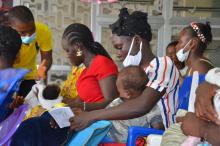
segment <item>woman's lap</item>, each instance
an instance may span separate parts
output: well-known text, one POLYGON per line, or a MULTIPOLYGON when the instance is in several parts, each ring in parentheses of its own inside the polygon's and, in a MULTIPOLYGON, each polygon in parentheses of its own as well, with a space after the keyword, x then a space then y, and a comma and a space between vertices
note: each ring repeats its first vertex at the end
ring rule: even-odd
POLYGON ((51 146, 49 145, 55 146, 59 146, 66 140, 67 136, 68 128, 59 129, 61 128, 54 129, 50 127, 50 123, 51 117, 48 112, 45 112, 42 116, 29 119, 23 122, 19 127, 14 135, 12 139, 11 146, 51 146))

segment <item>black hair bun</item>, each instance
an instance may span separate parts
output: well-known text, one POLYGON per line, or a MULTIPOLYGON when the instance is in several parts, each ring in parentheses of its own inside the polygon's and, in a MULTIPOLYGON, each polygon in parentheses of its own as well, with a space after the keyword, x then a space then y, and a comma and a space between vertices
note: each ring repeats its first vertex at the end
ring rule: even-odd
POLYGON ((130 16, 135 19, 140 20, 147 21, 148 19, 148 14, 140 11, 134 11, 130 16))
POLYGON ((206 21, 206 23, 205 24, 208 30, 211 31, 211 27, 210 22, 206 21))
POLYGON ((129 15, 128 10, 125 6, 124 8, 120 9, 119 18, 125 18, 126 19, 129 15))

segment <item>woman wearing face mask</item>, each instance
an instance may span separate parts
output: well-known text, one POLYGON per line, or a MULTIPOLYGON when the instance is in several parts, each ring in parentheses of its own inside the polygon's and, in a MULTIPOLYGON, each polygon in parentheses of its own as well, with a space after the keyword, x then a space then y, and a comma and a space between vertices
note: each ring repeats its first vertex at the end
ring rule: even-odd
POLYGON ((125 67, 131 65, 137 65, 143 67, 141 68, 146 68, 149 64, 151 60, 155 57, 150 48, 150 46, 149 42, 151 41, 152 37, 151 29, 150 24, 146 23, 147 19, 147 14, 139 11, 135 11, 130 16, 126 8, 122 8, 120 11, 119 18, 116 22, 111 25, 110 26, 110 27, 112 31, 112 43, 114 47, 118 50, 118 54, 117 56, 122 63, 123 61, 123 66, 125 67))
POLYGON ((187 75, 191 76, 195 70, 199 72, 199 74, 204 74, 208 72, 209 70, 213 68, 213 63, 203 56, 203 54, 208 45, 212 40, 212 35, 211 28, 209 24, 209 23, 204 24, 202 23, 197 23, 193 22, 189 25, 191 26, 186 27, 180 32, 178 44, 176 46, 177 54, 176 54, 179 61, 184 62, 188 68, 187 75))
POLYGON ((147 21, 147 14, 139 11, 136 11, 131 14, 129 14, 126 8, 120 9, 119 19, 115 23, 110 26, 112 30, 113 34, 112 42, 115 47, 120 50, 118 57, 122 61, 124 66, 135 65, 141 66, 145 71, 149 81, 147 85, 150 88, 146 88, 140 96, 127 102, 113 108, 98 110, 90 112, 82 113, 71 120, 71 128, 77 130, 84 128, 94 121, 103 119, 110 120, 120 120, 133 118, 141 116, 147 113, 158 103, 160 108, 163 119, 163 123, 166 128, 170 126, 170 124, 175 122, 175 115, 177 108, 177 99, 179 84, 179 74, 178 70, 173 63, 169 57, 155 57, 153 54, 149 43, 152 39, 152 35, 151 28, 147 21))

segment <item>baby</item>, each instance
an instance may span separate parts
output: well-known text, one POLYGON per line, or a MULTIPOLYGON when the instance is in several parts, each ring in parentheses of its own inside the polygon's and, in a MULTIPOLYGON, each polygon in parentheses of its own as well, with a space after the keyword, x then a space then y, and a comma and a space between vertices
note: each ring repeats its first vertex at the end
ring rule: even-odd
POLYGON ((29 106, 30 111, 26 118, 29 118, 39 116, 46 111, 49 110, 55 106, 58 106, 62 104, 62 101, 63 97, 58 95, 60 95, 60 87, 54 84, 49 85, 45 86, 43 82, 44 81, 38 81, 32 88, 32 89, 26 97, 25 100, 25 104, 26 102, 29 106))
MULTIPOLYGON (((130 66, 123 69, 119 72, 118 77, 116 83, 118 91, 119 91, 120 97, 116 99, 109 104, 107 108, 111 107, 116 106, 122 103, 135 98, 141 95, 141 94, 144 90, 148 81, 146 74, 143 70, 143 69, 137 66, 130 66)), ((158 106, 155 106, 151 111, 151 112, 141 117, 133 119, 127 120, 118 120, 112 121, 113 125, 108 134, 108 137, 112 139, 113 141, 118 142, 125 143, 127 139, 128 133, 128 127, 131 126, 140 126, 150 128, 163 129, 162 117, 161 116, 160 111, 158 106)), ((139 105, 135 105, 133 106, 137 106, 139 105)))

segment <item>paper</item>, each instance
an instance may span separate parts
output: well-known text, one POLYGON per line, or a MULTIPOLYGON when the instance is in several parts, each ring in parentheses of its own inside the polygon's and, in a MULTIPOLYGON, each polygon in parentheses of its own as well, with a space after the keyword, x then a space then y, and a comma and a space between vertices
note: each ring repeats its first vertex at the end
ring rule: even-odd
POLYGON ((56 107, 58 108, 53 108, 50 110, 49 111, 50 114, 54 119, 60 128, 62 128, 69 127, 70 125, 69 119, 72 117, 74 117, 74 113, 72 111, 70 107, 56 107))

